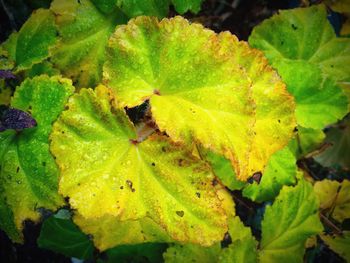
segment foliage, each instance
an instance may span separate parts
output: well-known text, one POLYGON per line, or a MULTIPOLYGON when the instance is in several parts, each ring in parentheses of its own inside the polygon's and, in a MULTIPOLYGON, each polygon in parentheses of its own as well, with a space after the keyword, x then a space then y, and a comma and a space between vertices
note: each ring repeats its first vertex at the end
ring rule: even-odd
MULTIPOLYGON (((167 18, 171 4, 179 14, 199 12, 202 0, 143 1, 125 0, 54 0, 49 7, 35 10, 18 32, 14 32, 0 46, 0 227, 14 243, 23 243, 24 221, 43 222, 38 243, 41 248, 55 251, 71 257, 102 262, 244 262, 302 262, 305 254, 326 246, 349 262, 349 232, 345 225, 350 216, 349 196, 350 188, 347 177, 329 174, 315 178, 305 164, 311 159, 346 174, 349 168, 349 117, 344 118, 349 111, 350 38, 337 37, 327 18, 327 10, 324 4, 281 11, 254 28, 247 44, 228 32, 216 33, 180 16, 167 18), (250 210, 247 217, 242 211, 242 206, 250 210), (47 217, 48 210, 58 213, 47 217), (131 112, 139 114, 137 122, 131 112), (8 125, 9 114, 14 125, 8 125), (30 119, 30 125, 23 124, 30 119)), ((337 11, 342 2, 329 5, 337 11)))

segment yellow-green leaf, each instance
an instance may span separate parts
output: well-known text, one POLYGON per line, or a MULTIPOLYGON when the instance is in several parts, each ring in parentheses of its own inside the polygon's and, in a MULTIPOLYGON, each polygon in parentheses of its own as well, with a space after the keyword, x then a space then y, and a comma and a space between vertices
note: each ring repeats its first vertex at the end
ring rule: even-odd
MULTIPOLYGON (((13 215, 0 213, 0 219, 8 222, 12 219, 19 233, 23 227, 22 222, 27 219, 35 221, 39 219, 40 215, 37 209, 41 207, 54 210, 59 206, 63 204, 63 200, 58 194, 58 180, 59 172, 53 157, 50 152, 48 138, 52 128, 51 124, 56 119, 63 109, 68 97, 70 96, 74 89, 71 84, 70 80, 64 79, 57 77, 40 76, 32 79, 25 80, 17 89, 11 102, 11 106, 24 111, 30 112, 37 123, 36 127, 17 132, 13 130, 8 130, 4 132, 0 132, 0 161, 1 165, 0 176, 0 200, 4 200, 6 205, 13 215)), ((5 227, 2 222, 0 227, 5 227)), ((5 228, 6 233, 9 230, 5 228)), ((14 241, 18 241, 17 237, 14 241)))
POLYGON ((24 24, 18 33, 12 34, 8 40, 4 43, 3 48, 8 52, 8 56, 10 60, 14 61, 17 71, 28 69, 33 65, 41 62, 49 56, 49 51, 57 41, 54 16, 50 10, 42 9, 36 10, 24 24))
POLYGON ((344 219, 350 218, 350 195, 349 197, 350 189, 350 180, 345 180, 341 183, 326 179, 321 181, 316 182, 314 186, 314 190, 320 201, 320 207, 322 210, 326 210, 327 214, 329 215, 339 222, 342 223, 344 219))
POLYGON ((88 0, 54 0, 51 5, 51 9, 56 16, 56 23, 58 30, 60 39, 58 44, 53 51, 52 61, 57 68, 66 76, 72 79, 76 83, 77 87, 93 87, 99 83, 102 77, 102 68, 105 58, 105 50, 109 36, 113 32, 115 25, 125 22, 124 16, 116 10, 107 16, 102 13, 88 0))
POLYGON ((308 237, 320 233, 323 228, 318 215, 318 201, 311 185, 301 178, 296 186, 284 186, 272 206, 267 206, 262 224, 262 237, 260 245, 259 259, 261 263, 280 262, 302 262, 305 249, 305 243, 308 237))
POLYGON ((155 135, 142 142, 137 142, 134 128, 128 119, 123 109, 118 109, 113 96, 105 86, 98 86, 95 92, 90 89, 83 89, 80 94, 73 96, 68 105, 69 109, 63 113, 55 124, 51 137, 52 141, 51 149, 61 170, 61 177, 59 189, 60 193, 69 197, 71 206, 79 212, 84 218, 97 218, 107 215, 115 216, 120 220, 133 220, 149 217, 165 230, 174 239, 184 242, 190 242, 208 245, 221 239, 227 229, 226 215, 221 201, 212 185, 213 176, 208 166, 197 158, 180 145, 176 145, 164 136, 155 135))
POLYGON ((286 91, 285 86, 276 73, 268 65, 266 60, 260 52, 252 49, 244 42, 239 42, 236 37, 226 32, 218 35, 198 24, 192 24, 180 17, 159 21, 155 18, 139 17, 132 20, 125 26, 119 26, 110 39, 107 58, 104 68, 104 81, 115 93, 119 102, 119 107, 133 107, 149 99, 153 116, 161 131, 165 131, 176 142, 188 143, 195 141, 230 160, 239 180, 245 180, 256 172, 263 171, 271 155, 287 143, 295 126, 293 98, 286 91))

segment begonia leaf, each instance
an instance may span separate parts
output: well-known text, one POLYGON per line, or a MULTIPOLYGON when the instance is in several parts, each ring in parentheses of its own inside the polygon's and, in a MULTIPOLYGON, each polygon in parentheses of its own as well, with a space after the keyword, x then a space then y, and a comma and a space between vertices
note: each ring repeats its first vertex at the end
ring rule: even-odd
POLYGON ((119 107, 134 107, 149 99, 153 116, 160 130, 165 132, 175 141, 189 144, 194 141, 201 143, 204 147, 224 156, 231 161, 238 179, 245 180, 257 172, 263 171, 271 155, 288 143, 295 125, 294 118, 294 102, 276 73, 268 65, 266 60, 260 52, 252 49, 244 42, 239 42, 236 37, 226 32, 218 35, 198 24, 192 24, 180 17, 159 21, 155 18, 139 17, 132 20, 125 26, 119 26, 109 41, 107 58, 104 68, 104 81, 115 93, 119 102, 119 107))
POLYGON ((105 86, 98 86, 95 92, 90 89, 83 89, 80 94, 73 96, 68 105, 69 109, 63 113, 55 124, 51 137, 52 141, 51 151, 55 156, 61 171, 61 177, 59 191, 62 195, 69 197, 71 206, 87 219, 96 219, 100 217, 109 215, 123 221, 128 220, 135 220, 148 217, 165 230, 171 238, 184 242, 190 242, 209 245, 216 241, 221 240, 227 228, 227 216, 217 192, 212 185, 214 178, 207 164, 192 155, 186 148, 171 142, 168 138, 161 135, 154 135, 141 142, 137 141, 135 130, 125 113, 123 109, 118 109, 112 93, 105 86))
POLYGON ((350 231, 344 231, 343 236, 338 236, 334 237, 327 235, 323 235, 325 234, 320 235, 321 238, 326 244, 329 248, 335 252, 348 262, 350 262, 350 249, 349 251, 350 243, 350 231))
POLYGON ((56 17, 56 23, 58 30, 60 39, 58 44, 53 51, 51 59, 54 65, 66 76, 72 79, 77 87, 93 87, 100 82, 102 75, 102 68, 105 58, 105 50, 108 39, 117 24, 123 23, 126 21, 123 15, 116 10, 107 16, 102 13, 88 0, 54 0, 51 5, 51 9, 56 17))
POLYGON ((284 186, 272 205, 266 207, 263 221, 262 222, 262 238, 260 244, 260 249, 259 256, 260 262, 302 262, 305 249, 305 242, 309 237, 321 232, 323 228, 318 215, 318 201, 310 183, 301 178, 296 186, 284 186))
MULTIPOLYGON (((5 225, 12 225, 11 220, 13 220, 17 230, 20 232, 23 227, 22 222, 27 219, 37 221, 40 217, 40 213, 36 210, 42 207, 53 210, 63 204, 63 200, 58 194, 58 180, 59 172, 54 160, 49 150, 49 145, 48 138, 52 128, 51 124, 58 116, 63 109, 68 97, 70 96, 74 89, 69 80, 56 77, 41 76, 31 79, 25 80, 17 89, 11 102, 11 106, 26 112, 30 112, 37 123, 36 127, 17 132, 13 130, 8 130, 0 133, 0 161, 1 165, 0 176, 0 197, 10 211, 5 214, 0 215, 2 222, 1 227, 7 232, 12 232, 12 230, 7 229, 5 225)), ((11 238, 14 235, 10 233, 11 238)), ((14 241, 18 241, 17 237, 14 241)))

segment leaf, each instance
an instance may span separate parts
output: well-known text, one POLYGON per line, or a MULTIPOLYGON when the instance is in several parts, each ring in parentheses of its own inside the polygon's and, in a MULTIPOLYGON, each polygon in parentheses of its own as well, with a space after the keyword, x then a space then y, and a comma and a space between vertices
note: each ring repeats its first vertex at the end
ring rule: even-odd
POLYGON ((42 61, 44 62, 33 65, 33 67, 28 70, 25 71, 25 77, 28 78, 32 78, 36 76, 43 75, 45 74, 49 76, 60 75, 60 71, 53 67, 52 63, 51 63, 47 61, 42 61))
POLYGON ((187 12, 187 11, 191 11, 193 13, 197 13, 200 11, 203 0, 172 0, 172 2, 175 8, 178 13, 183 14, 187 12))
POLYGON ((15 62, 16 70, 17 72, 23 70, 31 68, 35 64, 41 62, 49 56, 49 51, 56 42, 56 31, 53 13, 49 10, 43 9, 39 9, 34 12, 17 33, 12 34, 3 46, 3 47, 8 53, 8 57, 15 62))
POLYGON ((325 3, 326 4, 330 7, 333 11, 341 13, 345 12, 350 13, 350 2, 347 0, 326 0, 325 3))
POLYGON ((222 238, 227 228, 226 215, 222 207, 222 203, 212 185, 213 176, 208 166, 192 155, 182 146, 171 143, 169 139, 163 136, 155 135, 140 143, 135 142, 136 137, 135 130, 123 110, 117 109, 113 96, 106 87, 100 86, 95 91, 83 89, 80 94, 72 97, 68 106, 69 110, 63 112, 59 119, 54 125, 54 129, 51 135, 51 151, 54 155, 61 171, 61 177, 59 190, 62 195, 69 197, 71 206, 87 219, 96 219, 105 215, 115 216, 119 220, 134 220, 148 217, 165 230, 173 238, 182 242, 190 242, 208 245, 222 238))
POLYGON ((4 105, 8 106, 10 104, 10 100, 12 95, 12 89, 10 87, 6 86, 5 82, 2 80, 0 80, 0 105, 4 105))
POLYGON ((104 81, 117 95, 120 107, 134 107, 149 99, 153 116, 161 131, 165 131, 173 141, 189 144, 194 141, 201 143, 204 147, 224 156, 231 161, 238 179, 245 180, 253 174, 263 170, 270 156, 285 145, 291 136, 295 125, 294 120, 293 98, 286 92, 285 87, 277 75, 267 64, 261 53, 248 47, 246 43, 238 41, 235 37, 228 33, 217 34, 197 24, 192 24, 180 17, 158 21, 154 18, 138 17, 124 26, 119 26, 109 42, 107 59, 104 69, 104 81))
POLYGON ((325 235, 324 234, 320 235, 321 238, 326 244, 332 250, 346 260, 346 262, 350 262, 350 249, 349 251, 350 243, 350 231, 344 231, 342 236, 333 237, 325 235))
POLYGON ((297 169, 296 164, 296 159, 293 154, 288 147, 286 147, 272 155, 264 172, 259 185, 255 182, 252 184, 245 187, 243 191, 243 196, 247 197, 256 202, 260 202, 269 201, 273 200, 278 194, 281 189, 284 185, 291 185, 295 183, 295 178, 297 169))
POLYGON ((220 263, 231 262, 254 263, 258 261, 257 254, 257 242, 253 236, 249 227, 245 227, 241 220, 237 216, 230 220, 229 229, 229 233, 233 242, 228 247, 223 249, 220 255, 219 260, 220 263))
POLYGON ((349 81, 350 70, 347 66, 350 62, 350 39, 344 38, 337 38, 328 20, 325 8, 321 4, 307 8, 300 8, 283 11, 269 19, 265 20, 261 25, 255 27, 249 39, 249 43, 254 47, 262 50, 272 64, 278 71, 287 85, 288 90, 294 95, 296 102, 296 112, 298 124, 307 128, 322 129, 325 125, 335 122, 343 117, 347 112, 347 101, 341 89, 337 87, 332 79, 338 82, 342 82, 349 81))
POLYGON ((71 219, 64 219, 51 216, 43 222, 41 230, 40 235, 37 241, 40 248, 48 249, 65 255, 68 257, 73 257, 81 259, 91 259, 93 255, 94 248, 93 244, 85 234, 75 225, 71 219))
POLYGON ((350 61, 350 39, 346 38, 337 38, 333 29, 328 21, 325 7, 322 5, 315 5, 308 8, 299 8, 281 11, 276 15, 271 18, 266 20, 260 25, 255 27, 249 39, 249 43, 254 47, 262 50, 272 64, 275 66, 281 61, 285 62, 299 60, 308 62, 314 66, 322 69, 323 73, 334 78, 338 81, 350 81, 350 70, 347 66, 350 61))
POLYGON ((144 15, 151 16, 155 16, 159 18, 162 18, 167 16, 169 9, 170 0, 145 0, 141 1, 131 0, 113 0, 122 11, 130 18, 139 16, 144 15))
MULTIPOLYGON (((63 203, 62 198, 57 194, 58 180, 58 170, 54 160, 49 150, 48 137, 51 130, 51 124, 58 116, 63 109, 68 97, 74 90, 69 80, 64 79, 57 77, 40 76, 33 79, 26 79, 17 89, 12 101, 11 106, 19 109, 23 111, 30 112, 37 122, 37 127, 24 130, 18 133, 12 130, 8 130, 4 132, 0 132, 0 161, 1 165, 0 176, 0 188, 4 190, 0 192, 0 199, 5 201, 12 213, 14 222, 18 231, 21 231, 23 227, 22 222, 27 219, 37 221, 40 215, 36 209, 41 207, 54 210, 63 203)), ((1 214, 5 221, 10 221, 9 212, 6 214, 1 214)))
POLYGON ((350 126, 350 119, 348 118, 338 125, 339 126, 329 128, 326 133, 326 137, 325 141, 332 145, 319 155, 315 157, 315 160, 324 166, 329 167, 341 166, 343 169, 348 170, 350 169, 350 126))
POLYGON ((284 186, 272 206, 267 206, 265 212, 264 218, 262 222, 262 236, 259 255, 260 262, 302 262, 305 249, 305 243, 307 238, 322 231, 323 228, 318 215, 318 202, 316 196, 313 192, 312 186, 301 178, 296 186, 284 186))
POLYGON ((321 181, 316 182, 314 186, 314 192, 318 197, 320 201, 320 208, 327 211, 329 215, 339 222, 341 223, 346 219, 350 218, 350 199, 349 195, 350 187, 350 180, 345 180, 341 183, 326 179, 321 181))
POLYGON ((157 242, 171 242, 172 240, 163 228, 156 223, 151 219, 147 217, 136 220, 119 221, 116 217, 107 215, 96 219, 85 218, 78 214, 76 214, 73 221, 87 234, 92 235, 95 246, 101 251, 104 251, 111 248, 122 245, 133 245, 142 243, 157 242))
POLYGON ((56 24, 58 29, 60 40, 53 53, 51 60, 55 66, 66 76, 73 80, 77 87, 94 87, 102 79, 102 66, 105 60, 105 50, 109 36, 113 31, 116 25, 126 22, 124 17, 121 13, 116 11, 107 16, 103 14, 88 0, 75 1, 67 0, 54 0, 51 5, 51 9, 56 17, 56 24))
POLYGON ((143 243, 145 244, 131 245, 119 246, 112 249, 106 251, 107 257, 107 262, 119 262, 124 263, 135 262, 140 262, 157 263, 162 262, 162 253, 167 249, 167 244, 159 243, 143 243))

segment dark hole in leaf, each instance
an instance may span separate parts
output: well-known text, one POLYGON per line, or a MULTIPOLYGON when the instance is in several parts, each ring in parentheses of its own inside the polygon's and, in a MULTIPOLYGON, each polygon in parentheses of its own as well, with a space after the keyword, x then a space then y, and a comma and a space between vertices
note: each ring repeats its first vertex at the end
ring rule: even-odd
POLYGON ((176 211, 176 214, 181 217, 185 216, 184 215, 184 211, 176 211))
POLYGON ((261 180, 262 174, 261 172, 257 172, 255 173, 248 179, 248 183, 253 184, 255 181, 258 185, 259 184, 261 180))

